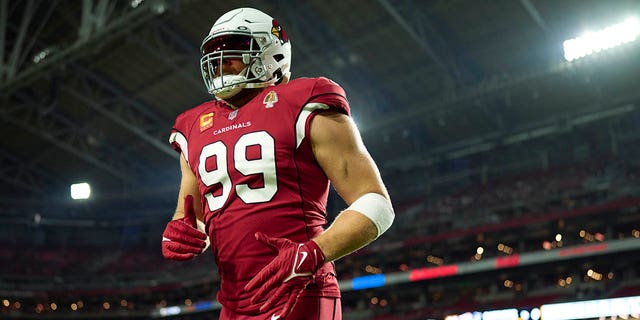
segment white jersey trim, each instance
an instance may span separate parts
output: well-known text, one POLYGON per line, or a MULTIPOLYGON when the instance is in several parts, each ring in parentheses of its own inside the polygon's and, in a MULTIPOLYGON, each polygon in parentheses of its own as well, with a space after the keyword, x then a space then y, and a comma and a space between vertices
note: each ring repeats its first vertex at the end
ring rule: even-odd
POLYGON ((169 142, 170 144, 177 143, 180 147, 182 153, 187 163, 189 162, 188 151, 188 145, 186 137, 181 133, 177 131, 170 133, 169 142))
POLYGON ((302 142, 302 140, 306 137, 306 133, 305 129, 307 120, 311 114, 313 112, 317 110, 325 110, 330 109, 328 105, 321 103, 309 103, 304 106, 300 115, 297 120, 295 125, 296 135, 296 150, 302 142))

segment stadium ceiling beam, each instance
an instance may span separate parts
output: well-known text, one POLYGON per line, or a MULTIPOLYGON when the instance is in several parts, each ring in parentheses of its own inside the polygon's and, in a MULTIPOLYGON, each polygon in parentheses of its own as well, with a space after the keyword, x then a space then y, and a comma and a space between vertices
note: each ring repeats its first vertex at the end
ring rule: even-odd
POLYGON ((107 20, 115 8, 116 2, 112 1, 110 4, 108 0, 98 0, 97 3, 93 0, 83 0, 81 22, 78 34, 80 40, 87 41, 93 33, 98 31, 105 26, 107 20))
POLYGON ((37 21, 38 25, 29 32, 29 42, 25 43, 25 36, 31 26, 30 23, 37 9, 38 3, 35 6, 33 1, 26 2, 25 8, 20 26, 7 25, 8 13, 11 9, 8 5, 8 0, 2 0, 0 3, 0 85, 6 79, 13 77, 18 70, 19 66, 23 64, 28 54, 33 47, 39 34, 43 31, 45 25, 49 20, 58 1, 52 1, 48 2, 48 8, 46 12, 38 16, 37 21), (10 61, 5 61, 6 52, 7 48, 6 43, 6 38, 10 27, 17 30, 16 40, 13 44, 11 54, 8 60, 10 61))
MULTIPOLYGON (((23 189, 38 193, 42 193, 45 191, 40 187, 46 184, 44 177, 50 178, 50 175, 44 171, 36 168, 27 164, 17 156, 12 154, 6 150, 0 150, 0 181, 2 181, 23 189)), ((50 179, 52 181, 56 180, 50 179)))
MULTIPOLYGON (((369 75, 369 71, 355 63, 356 70, 347 68, 346 72, 335 66, 337 61, 345 65, 351 63, 340 59, 351 57, 352 48, 360 44, 363 39, 359 41, 342 41, 340 32, 335 31, 325 23, 316 24, 312 23, 317 15, 305 2, 299 1, 294 4, 284 0, 280 0, 279 3, 283 10, 283 17, 288 23, 297 27, 298 35, 295 39, 295 50, 294 57, 302 56, 305 58, 297 61, 303 61, 307 70, 313 71, 320 70, 328 70, 327 65, 334 65, 327 76, 344 86, 352 101, 358 100, 365 101, 367 106, 388 105, 394 105, 390 98, 384 95, 384 89, 374 90, 365 90, 349 87, 349 85, 360 84, 368 88, 379 87, 379 83, 373 83, 375 78, 369 75), (319 48, 328 46, 334 48, 334 54, 330 54, 323 58, 319 58, 316 52, 319 48), (311 43, 309 39, 314 39, 311 43)), ((301 70, 300 65, 296 64, 296 74, 301 70)))
POLYGON ((42 110, 45 103, 33 100, 17 90, 14 96, 25 103, 0 109, 0 119, 17 126, 30 133, 84 160, 94 166, 126 182, 133 182, 135 177, 125 173, 131 170, 134 165, 127 159, 127 155, 122 152, 111 152, 93 147, 88 143, 85 135, 78 130, 78 125, 52 112, 46 112, 42 110))
POLYGON ((618 117, 640 110, 640 106, 633 104, 627 104, 604 110, 568 116, 556 116, 539 123, 533 127, 527 127, 517 128, 509 132, 495 132, 434 148, 428 152, 424 153, 405 156, 400 159, 385 162, 382 166, 385 172, 396 169, 402 169, 413 168, 417 166, 430 166, 438 162, 460 158, 474 154, 490 151, 498 147, 510 145, 567 131, 574 127, 609 118, 618 117))
MULTIPOLYGON (((165 132, 164 127, 159 127, 163 121, 146 106, 130 97, 120 89, 95 73, 72 64, 74 75, 81 75, 86 78, 75 82, 83 85, 66 86, 62 88, 86 106, 95 110, 134 134, 160 151, 174 158, 179 157, 165 141, 160 138, 165 132), (116 100, 116 107, 106 108, 99 101, 105 101, 110 99, 116 100), (81 93, 77 88, 90 88, 84 91, 93 93, 92 99, 86 94, 81 93), (148 125, 157 124, 156 128, 148 125)), ((84 160, 97 167, 113 174, 116 169, 111 165, 95 159, 81 155, 84 160)), ((82 148, 78 151, 72 146, 61 144, 55 144, 65 150, 76 155, 83 152, 82 148)), ((10 122, 16 123, 16 119, 5 114, 4 119, 10 122)), ((50 141, 48 136, 38 135, 50 141)), ((124 178, 120 172, 114 175, 124 178)), ((71 141, 76 140, 70 137, 71 141)))
MULTIPOLYGON (((293 3, 293 5, 289 5, 285 0, 281 0, 277 3, 283 10, 283 16, 282 18, 287 20, 291 25, 295 25, 299 30, 306 30, 306 23, 301 15, 297 14, 297 10, 293 7, 301 4, 298 2, 293 3)), ((305 64, 312 66, 318 69, 322 69, 323 67, 318 56, 313 54, 313 50, 306 42, 303 36, 295 45, 295 50, 300 52, 301 54, 307 58, 304 60, 305 64)))
MULTIPOLYGON (((153 128, 146 130, 141 128, 148 128, 150 123, 156 124, 164 123, 150 108, 131 98, 119 88, 95 73, 71 63, 71 68, 75 71, 74 75, 84 75, 86 79, 82 82, 84 88, 90 87, 92 92, 102 91, 103 95, 96 99, 88 98, 77 90, 75 86, 65 86, 66 91, 89 107, 99 112, 162 152, 174 158, 179 157, 168 144, 160 138, 165 129, 153 128), (118 108, 107 108, 95 101, 106 101, 104 97, 114 98, 119 101, 118 108), (155 133, 149 132, 155 129, 155 133)), ((83 15, 79 35, 79 39, 87 40, 93 32, 103 27, 109 15, 113 12, 115 2, 109 3, 105 0, 100 0, 94 9, 92 0, 84 0, 83 5, 83 15)))
POLYGON ((449 82, 451 92, 447 92, 450 94, 454 93, 456 83, 457 84, 462 84, 455 63, 444 61, 438 54, 426 36, 428 34, 430 34, 433 39, 435 32, 430 32, 424 26, 428 20, 420 12, 422 11, 414 8, 410 11, 415 15, 421 14, 419 19, 413 19, 419 21, 421 25, 413 25, 408 23, 405 18, 396 8, 396 7, 387 0, 378 0, 378 2, 394 20, 427 54, 431 59, 443 72, 449 82))
POLYGON ((165 140, 161 139, 164 135, 166 130, 165 121, 153 112, 151 108, 136 100, 115 85, 96 73, 73 63, 71 67, 77 77, 68 85, 63 86, 62 90, 68 93, 87 107, 98 112, 149 144, 161 152, 173 158, 177 159, 179 155, 175 152, 165 140), (109 101, 109 106, 106 105, 105 101, 109 101))
POLYGON ((8 5, 8 0, 0 0, 0 84, 3 78, 6 71, 5 60, 5 49, 6 47, 5 42, 7 31, 8 5))
POLYGON ((405 112, 378 119, 377 121, 369 123, 361 128, 362 134, 376 133, 396 127, 401 126, 405 126, 416 121, 422 121, 426 118, 437 116, 439 111, 454 112, 459 106, 482 97, 499 94, 511 88, 546 77, 567 72, 576 68, 580 68, 581 64, 577 63, 562 62, 552 66, 521 74, 512 75, 507 77, 497 77, 474 86, 470 86, 458 91, 455 97, 445 97, 431 103, 426 108, 424 104, 410 106, 405 112))
POLYGON ((23 49, 23 45, 26 35, 28 29, 32 18, 36 9, 34 6, 34 0, 30 0, 26 2, 26 3, 21 22, 19 27, 17 36, 11 53, 8 59, 7 67, 5 75, 8 79, 12 78, 15 74, 18 67, 19 59, 24 50, 23 49))
POLYGON ((531 0, 520 0, 520 2, 530 16, 538 26, 539 27, 545 32, 549 32, 547 25, 547 24, 531 0))
MULTIPOLYGON (((109 2, 105 0, 101 0, 94 6, 95 1, 85 0, 83 4, 83 16, 78 33, 79 37, 74 43, 57 51, 49 52, 47 56, 38 63, 28 64, 18 64, 18 54, 24 56, 30 53, 20 45, 16 45, 9 60, 15 64, 10 63, 4 68, 10 71, 4 73, 6 77, 0 77, 0 95, 10 95, 16 90, 31 83, 49 73, 83 57, 92 54, 94 48, 105 44, 128 33, 151 19, 167 10, 174 1, 146 1, 132 9, 128 2, 120 10, 116 10, 119 1, 109 2)), ((18 41, 21 34, 26 34, 26 30, 34 10, 28 7, 34 1, 29 1, 24 12, 24 17, 21 24, 26 27, 19 29, 18 41)), ((47 21, 40 21, 40 29, 47 21)), ((55 6, 59 2, 53 2, 50 6, 55 6)))
POLYGON ((199 61, 200 56, 199 51, 193 44, 185 42, 185 36, 180 34, 175 29, 167 27, 165 23, 160 21, 154 24, 150 27, 145 29, 135 35, 136 43, 151 55, 162 61, 166 65, 170 67, 174 72, 193 85, 199 88, 204 86, 201 78, 194 76, 199 74, 188 72, 181 63, 185 61, 199 61))

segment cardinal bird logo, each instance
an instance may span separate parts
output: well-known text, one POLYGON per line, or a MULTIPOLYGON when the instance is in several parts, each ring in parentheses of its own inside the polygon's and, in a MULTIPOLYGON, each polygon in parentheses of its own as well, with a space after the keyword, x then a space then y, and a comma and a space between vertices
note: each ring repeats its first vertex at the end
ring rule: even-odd
POLYGON ((282 27, 278 22, 276 19, 272 20, 272 24, 271 33, 274 35, 280 40, 281 44, 287 43, 289 40, 288 36, 282 27))

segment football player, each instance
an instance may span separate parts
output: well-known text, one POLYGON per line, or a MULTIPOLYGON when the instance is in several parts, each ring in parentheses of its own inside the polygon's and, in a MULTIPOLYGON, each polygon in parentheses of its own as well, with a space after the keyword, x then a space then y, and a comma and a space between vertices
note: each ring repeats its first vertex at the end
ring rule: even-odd
POLYGON ((332 262, 374 241, 391 226, 394 216, 391 202, 376 165, 369 154, 352 119, 344 90, 334 82, 324 77, 291 79, 291 42, 282 26, 270 16, 254 8, 239 8, 222 15, 214 24, 202 44, 200 65, 206 88, 216 98, 179 114, 170 135, 170 143, 179 152, 182 176, 176 212, 163 233, 162 251, 166 259, 187 260, 203 252, 210 242, 221 279, 217 300, 222 304, 220 319, 341 319, 340 292, 332 262), (349 206, 325 229, 329 182, 349 206))

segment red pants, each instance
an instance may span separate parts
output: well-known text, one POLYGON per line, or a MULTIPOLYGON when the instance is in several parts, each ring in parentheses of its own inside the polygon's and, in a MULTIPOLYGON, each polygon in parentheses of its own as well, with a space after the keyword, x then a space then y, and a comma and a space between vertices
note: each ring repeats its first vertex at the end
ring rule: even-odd
MULTIPOLYGON (((291 313, 285 320, 342 320, 342 316, 340 300, 339 298, 316 297, 300 297, 291 313)), ((240 315, 228 310, 223 307, 220 314, 219 320, 281 320, 278 318, 272 318, 272 314, 266 314, 255 316, 240 315)))

